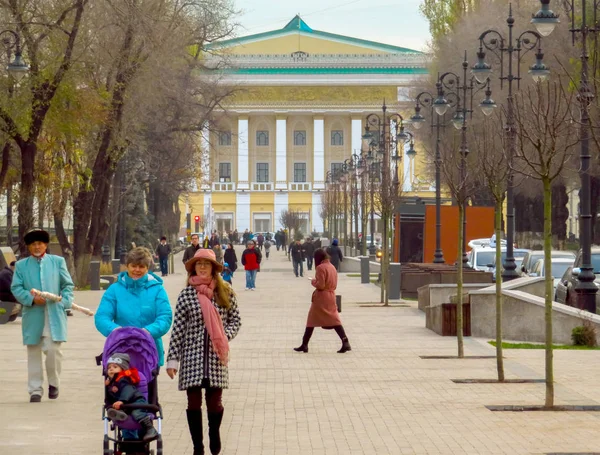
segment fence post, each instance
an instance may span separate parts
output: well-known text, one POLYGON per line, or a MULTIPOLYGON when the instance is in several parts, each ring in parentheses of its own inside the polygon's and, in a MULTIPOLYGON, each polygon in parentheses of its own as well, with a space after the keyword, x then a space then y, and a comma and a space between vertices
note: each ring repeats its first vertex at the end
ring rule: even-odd
POLYGON ((367 256, 361 256, 360 259, 361 280, 361 284, 369 284, 370 282, 370 258, 367 256))
POLYGON ((390 263, 389 274, 389 299, 393 299, 396 300, 401 298, 401 263, 390 263))
POLYGON ((90 289, 93 290, 100 290, 100 261, 91 261, 90 264, 90 289))

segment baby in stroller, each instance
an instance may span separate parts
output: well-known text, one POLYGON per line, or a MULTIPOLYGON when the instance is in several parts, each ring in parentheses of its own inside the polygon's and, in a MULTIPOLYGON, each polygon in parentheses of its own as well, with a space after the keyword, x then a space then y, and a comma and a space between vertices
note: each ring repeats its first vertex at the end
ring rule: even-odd
POLYGON ((102 417, 104 421, 104 448, 103 455, 142 454, 163 455, 162 426, 162 409, 158 401, 157 382, 159 363, 155 341, 147 331, 132 327, 122 327, 111 332, 105 342, 103 353, 96 358, 98 365, 103 365, 103 370, 105 393, 102 417), (149 448, 152 441, 156 441, 156 453, 149 448), (153 419, 158 425, 154 428, 153 419))
MULTIPOLYGON (((107 410, 107 415, 111 420, 118 421, 124 421, 128 419, 128 414, 120 409, 123 404, 137 404, 148 405, 146 398, 139 392, 136 386, 140 381, 138 370, 130 366, 130 358, 128 354, 122 353, 113 353, 107 361, 107 376, 105 381, 106 391, 106 403, 113 406, 107 410)), ((156 438, 158 434, 154 427, 149 413, 141 409, 134 409, 129 412, 134 420, 139 423, 144 431, 143 441, 148 442, 156 438)))

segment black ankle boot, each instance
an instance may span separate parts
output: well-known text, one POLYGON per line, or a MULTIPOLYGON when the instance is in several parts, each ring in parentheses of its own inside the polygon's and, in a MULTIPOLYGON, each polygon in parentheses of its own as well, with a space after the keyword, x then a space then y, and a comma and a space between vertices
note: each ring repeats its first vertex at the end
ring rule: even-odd
POLYGON ((345 337, 342 341, 342 345, 341 349, 336 352, 340 353, 344 353, 348 351, 351 351, 351 347, 347 338, 345 337))
POLYGON ((296 348, 292 348, 297 352, 302 352, 307 353, 308 351, 308 344, 312 335, 314 331, 314 327, 305 327, 305 332, 303 336, 302 344, 298 347, 296 348))
POLYGON ((308 351, 308 346, 307 346, 303 344, 298 347, 292 349, 297 352, 302 352, 307 353, 308 351))
POLYGON ((210 450, 212 455, 217 455, 220 453, 221 449, 220 428, 223 416, 223 411, 218 412, 208 412, 209 436, 209 444, 210 450))
POLYGON ((143 439, 144 442, 150 442, 158 436, 158 433, 154 427, 151 418, 147 416, 142 419, 139 422, 144 432, 143 439))
POLYGON ((202 414, 201 410, 190 410, 186 410, 187 416, 188 425, 190 433, 194 448, 193 455, 204 455, 203 435, 202 420, 202 414))

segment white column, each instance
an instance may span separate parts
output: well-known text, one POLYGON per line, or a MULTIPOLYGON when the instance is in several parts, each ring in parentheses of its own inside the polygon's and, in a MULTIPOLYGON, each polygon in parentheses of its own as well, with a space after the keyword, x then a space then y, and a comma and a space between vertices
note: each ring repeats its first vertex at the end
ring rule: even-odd
POLYGON ((248 117, 238 117, 238 168, 237 173, 238 177, 237 190, 249 190, 249 170, 248 125, 248 117))
POLYGON ((314 121, 313 133, 314 137, 313 160, 313 189, 324 189, 325 171, 325 158, 324 154, 325 142, 324 119, 323 117, 314 117, 313 123, 314 121))
POLYGON ((362 143, 362 118, 352 118, 351 123, 351 153, 360 155, 361 151, 362 143))
POLYGON ((288 192, 276 192, 274 196, 274 223, 275 229, 283 229, 284 227, 280 221, 281 213, 288 209, 288 192))
POLYGON ((312 204, 311 223, 312 221, 311 231, 323 232, 324 230, 323 221, 320 214, 322 203, 322 194, 324 193, 319 193, 313 192, 312 197, 312 204))
POLYGON ((236 212, 235 227, 241 234, 246 229, 251 229, 250 216, 250 193, 236 192, 236 212))
POLYGON ((200 188, 203 190, 210 190, 212 186, 212 179, 210 162, 211 160, 211 154, 209 137, 210 133, 208 123, 209 122, 205 122, 202 127, 201 140, 201 162, 202 176, 200 188))
POLYGON ((211 194, 206 192, 203 194, 204 200, 204 212, 203 216, 205 224, 205 233, 210 234, 214 228, 213 226, 212 213, 211 194))
POLYGON ((287 190, 287 125, 286 118, 276 118, 276 168, 275 189, 287 190))

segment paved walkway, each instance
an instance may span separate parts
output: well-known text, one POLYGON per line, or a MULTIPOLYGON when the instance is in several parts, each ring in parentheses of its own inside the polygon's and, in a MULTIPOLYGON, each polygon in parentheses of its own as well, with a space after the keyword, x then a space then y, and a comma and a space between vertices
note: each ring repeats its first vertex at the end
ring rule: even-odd
MULTIPOLYGON (((339 292, 344 297, 342 319, 354 350, 344 355, 335 353, 341 343, 333 331, 315 331, 308 354, 293 353, 292 348, 300 343, 312 289, 307 279, 294 278, 291 263, 273 248, 272 256, 257 277, 257 292, 245 292, 243 274, 237 273, 234 286, 239 295, 243 325, 237 338, 232 342, 231 387, 224 393, 223 455, 344 454, 523 454, 600 452, 600 413, 580 412, 491 413, 483 406, 491 404, 543 404, 544 384, 464 385, 452 383, 451 378, 495 378, 495 359, 423 360, 419 355, 454 355, 455 338, 437 336, 424 328, 424 316, 411 301, 408 306, 385 308, 365 305, 378 301, 379 289, 372 285, 360 285, 357 278, 340 277, 339 292)), ((101 454, 102 435, 101 408, 104 387, 93 357, 102 350, 104 338, 94 330, 92 319, 78 313, 69 320, 69 342, 64 345, 65 358, 60 399, 30 405, 26 391, 26 354, 21 342, 20 322, 0 326, 1 359, 0 374, 0 455, 101 454)), ((556 403, 600 404, 600 351, 556 351, 556 403)), ((186 399, 165 373, 159 377, 159 393, 166 416, 163 427, 166 454, 189 455, 192 451, 185 415, 186 399)), ((506 351, 507 376, 513 378, 543 378, 544 351, 506 351)), ((175 274, 166 278, 165 284, 173 305, 185 279, 180 261, 175 274)), ((494 354, 493 349, 482 339, 466 339, 467 355, 494 354)), ((75 295, 79 304, 96 308, 102 292, 87 292, 75 295)))

